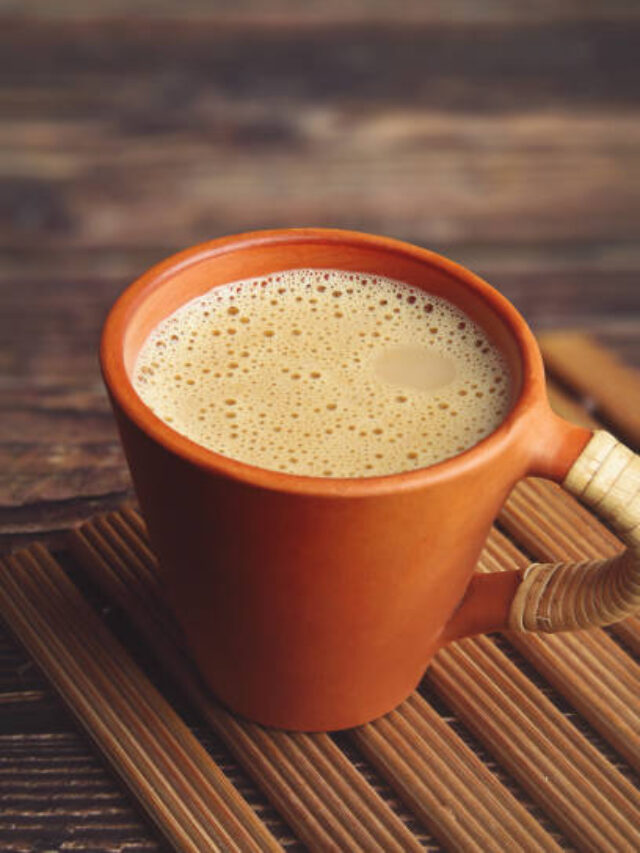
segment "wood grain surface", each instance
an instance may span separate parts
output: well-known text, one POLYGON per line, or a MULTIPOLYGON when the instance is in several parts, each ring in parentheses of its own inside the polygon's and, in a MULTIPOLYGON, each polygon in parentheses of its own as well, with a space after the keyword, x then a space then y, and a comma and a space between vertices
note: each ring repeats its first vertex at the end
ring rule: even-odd
POLYGON ((502 290, 535 327, 591 326, 628 359, 638 362, 640 178, 637 49, 640 39, 640 17, 634 4, 543 4, 532 11, 515 2, 436 4, 363 4, 276 2, 266 16, 261 3, 192 3, 127 4, 103 1, 98 3, 2 3, 0 102, 0 364, 2 368, 0 443, 0 545, 4 550, 42 537, 55 544, 69 524, 123 500, 130 486, 98 374, 95 356, 101 321, 118 292, 145 267, 176 249, 223 233, 277 225, 333 225, 390 234, 434 248, 470 266, 502 290))
MULTIPOLYGON (((101 323, 116 294, 143 269, 176 249, 225 233, 268 226, 327 225, 383 233, 427 246, 466 264, 504 292, 539 332, 564 327, 590 331, 625 363, 640 367, 640 135, 639 92, 640 6, 624 0, 557 0, 525 5, 518 0, 372 1, 206 0, 94 0, 0 0, 0 394, 0 553, 40 540, 58 549, 71 525, 133 497, 95 356, 101 323)), ((28 660, 4 633, 0 638, 0 834, 7 849, 160 850, 162 843, 115 782, 28 660)), ((251 803, 262 797, 219 741, 205 732, 208 747, 251 803)), ((583 418, 585 394, 591 411, 611 422, 606 396, 594 399, 589 380, 565 405, 583 418)), ((271 812, 271 829, 284 845, 296 845, 293 833, 271 812)), ((437 844, 426 832, 424 845, 437 844)))

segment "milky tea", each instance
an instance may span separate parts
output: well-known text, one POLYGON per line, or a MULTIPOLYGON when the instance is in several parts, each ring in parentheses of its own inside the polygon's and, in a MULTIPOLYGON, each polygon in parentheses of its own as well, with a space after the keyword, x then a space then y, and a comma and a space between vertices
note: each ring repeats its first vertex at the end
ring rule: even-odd
POLYGON ((133 379, 137 393, 159 418, 188 438, 223 455, 267 469, 323 477, 363 477, 392 474, 433 464, 467 449, 496 429, 507 413, 511 400, 510 377, 504 357, 481 329, 454 304, 402 282, 370 274, 320 269, 294 269, 216 287, 178 309, 156 327, 144 344, 136 362, 133 379))

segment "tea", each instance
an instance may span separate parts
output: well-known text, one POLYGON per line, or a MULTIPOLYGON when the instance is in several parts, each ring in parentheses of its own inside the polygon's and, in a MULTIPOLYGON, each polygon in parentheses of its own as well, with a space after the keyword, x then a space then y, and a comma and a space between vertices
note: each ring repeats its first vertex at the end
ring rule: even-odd
POLYGON ((456 305, 403 282, 376 275, 327 269, 293 269, 219 286, 183 306, 158 325, 143 345, 134 370, 134 385, 141 398, 166 424, 204 447, 255 466, 302 475, 326 477, 364 477, 390 474, 430 465, 466 450, 496 429, 510 408, 510 376, 504 357, 482 329, 456 305))

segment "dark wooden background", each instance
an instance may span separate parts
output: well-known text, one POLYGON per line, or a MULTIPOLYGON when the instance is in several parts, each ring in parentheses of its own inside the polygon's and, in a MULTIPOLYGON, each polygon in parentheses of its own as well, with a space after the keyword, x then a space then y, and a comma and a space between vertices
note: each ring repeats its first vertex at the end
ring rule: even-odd
MULTIPOLYGON (((536 328, 588 327, 625 359, 640 365, 640 118, 639 107, 640 3, 617 0, 544 0, 533 5, 514 0, 388 1, 352 0, 182 2, 130 0, 0 0, 0 551, 40 539, 57 548, 70 524, 130 497, 130 485, 99 376, 96 351, 101 321, 118 292, 144 268, 176 249, 214 236, 262 227, 320 224, 388 234, 433 248, 469 266, 505 292, 536 328)), ((159 843, 8 636, 0 644, 0 835, 2 850, 156 850, 159 843)))

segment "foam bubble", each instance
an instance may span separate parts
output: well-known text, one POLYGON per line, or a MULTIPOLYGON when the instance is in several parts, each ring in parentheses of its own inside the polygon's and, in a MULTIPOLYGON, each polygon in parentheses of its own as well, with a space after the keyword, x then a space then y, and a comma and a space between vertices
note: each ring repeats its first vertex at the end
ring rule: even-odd
POLYGON ((326 477, 375 476, 424 467, 459 453, 493 431, 504 418, 510 406, 511 382, 504 358, 482 330, 455 305, 408 284, 379 276, 335 270, 297 269, 217 287, 179 309, 156 328, 143 345, 134 369, 133 384, 143 401, 176 431, 219 453, 272 470, 326 477))

